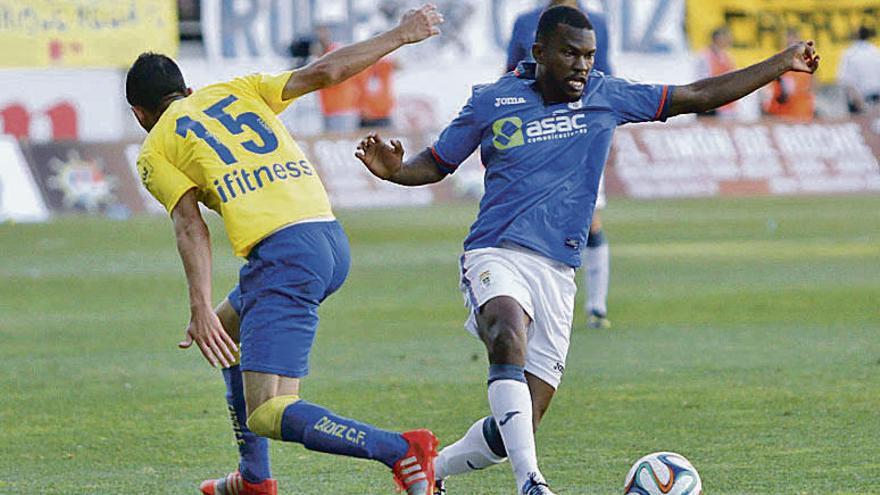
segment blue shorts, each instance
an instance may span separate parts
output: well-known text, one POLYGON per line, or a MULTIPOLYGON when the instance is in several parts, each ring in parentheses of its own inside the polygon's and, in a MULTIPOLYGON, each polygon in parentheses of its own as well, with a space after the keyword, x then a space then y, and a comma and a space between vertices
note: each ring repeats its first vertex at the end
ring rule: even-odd
POLYGON ((248 255, 246 264, 241 268, 239 285, 228 296, 231 305, 239 314, 241 321, 241 369, 298 378, 309 374, 309 357, 319 322, 317 308, 323 300, 341 287, 349 272, 350 253, 348 240, 339 222, 332 221, 299 224, 284 228, 258 243, 248 255))
POLYGON ((236 284, 234 288, 230 292, 227 296, 227 300, 229 301, 230 305, 235 312, 240 318, 242 309, 241 292, 240 285, 236 284))

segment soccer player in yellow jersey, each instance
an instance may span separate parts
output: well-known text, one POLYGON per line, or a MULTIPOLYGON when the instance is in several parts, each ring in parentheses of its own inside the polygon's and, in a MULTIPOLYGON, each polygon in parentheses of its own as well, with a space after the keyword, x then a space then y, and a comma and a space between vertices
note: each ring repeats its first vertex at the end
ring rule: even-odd
MULTIPOLYGON (((189 287, 191 318, 182 347, 195 343, 212 366, 223 365, 232 409, 246 401, 246 424, 237 424, 237 432, 300 443, 310 450, 378 460, 392 469, 396 483, 410 495, 429 495, 434 490, 433 460, 438 442, 429 430, 393 433, 339 415, 299 398, 299 380, 308 374, 308 359, 318 323, 317 307, 343 284, 349 269, 349 248, 346 236, 335 219, 318 174, 277 117, 296 97, 345 81, 404 44, 415 43, 438 34, 442 16, 432 4, 406 13, 398 26, 371 39, 332 52, 301 69, 276 75, 250 75, 193 91, 186 86, 180 70, 170 58, 149 52, 140 56, 127 73, 126 96, 137 119, 148 133, 137 163, 145 187, 169 210, 189 287), (234 297, 240 304, 240 367, 235 367, 237 347, 211 306, 211 254, 208 229, 201 215, 198 202, 222 215, 235 254, 246 258, 234 297)), ((266 442, 255 441, 243 449, 239 472, 203 483, 201 491, 209 495, 264 495, 278 492, 269 472, 266 442)), ((220 306, 221 317, 229 304, 220 306)))

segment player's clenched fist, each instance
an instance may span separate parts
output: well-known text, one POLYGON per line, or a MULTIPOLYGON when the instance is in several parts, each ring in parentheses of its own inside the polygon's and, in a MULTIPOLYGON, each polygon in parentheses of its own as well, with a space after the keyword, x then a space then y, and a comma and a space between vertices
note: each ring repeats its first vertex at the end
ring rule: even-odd
POLYGON ((813 73, 818 69, 820 57, 816 52, 813 41, 802 42, 790 46, 785 52, 788 57, 791 71, 813 73))
POLYGON ((387 180, 394 176, 402 166, 402 161, 404 153, 404 149, 400 141, 396 140, 392 140, 390 145, 385 143, 377 134, 370 134, 360 142, 355 153, 356 157, 361 160, 372 173, 380 179, 387 180))
POLYGON ((402 18, 397 30, 404 43, 414 43, 419 42, 432 36, 440 34, 440 30, 437 26, 444 21, 442 14, 438 12, 436 6, 432 4, 426 4, 420 8, 409 10, 402 18))

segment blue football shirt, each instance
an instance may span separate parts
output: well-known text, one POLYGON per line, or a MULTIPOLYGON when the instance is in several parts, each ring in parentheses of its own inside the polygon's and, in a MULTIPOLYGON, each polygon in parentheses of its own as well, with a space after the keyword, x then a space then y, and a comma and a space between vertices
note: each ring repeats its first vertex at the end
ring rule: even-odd
MULTIPOLYGON (((516 19, 507 52, 507 70, 512 70, 522 61, 532 61, 531 49, 535 41, 539 20, 545 8, 541 7, 527 12, 521 15, 516 19)), ((597 49, 593 68, 609 75, 613 74, 609 58, 609 38, 606 17, 602 14, 594 12, 588 12, 588 16, 593 26, 597 41, 597 49)), ((583 5, 580 5, 580 10, 587 12, 583 5)))
POLYGON ((493 84, 474 87, 471 97, 458 116, 441 134, 431 150, 440 170, 450 174, 479 147, 485 171, 485 192, 480 204, 479 214, 464 244, 465 250, 500 246, 506 242, 512 242, 573 267, 579 266, 594 208, 601 175, 610 150, 614 128, 625 123, 664 120, 667 116, 672 90, 669 86, 633 83, 592 71, 582 98, 576 102, 547 105, 535 86, 535 63, 523 63, 516 71, 507 74, 493 84))

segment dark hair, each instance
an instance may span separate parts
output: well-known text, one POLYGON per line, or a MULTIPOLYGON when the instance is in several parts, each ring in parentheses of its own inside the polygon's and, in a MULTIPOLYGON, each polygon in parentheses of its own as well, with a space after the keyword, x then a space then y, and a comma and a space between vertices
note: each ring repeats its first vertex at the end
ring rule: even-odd
POLYGON ((872 28, 865 26, 860 26, 857 33, 857 38, 862 41, 866 41, 869 40, 875 36, 875 32, 872 28))
POLYGON ((157 110, 161 104, 163 98, 176 92, 186 93, 186 86, 182 73, 175 62, 165 55, 149 52, 140 55, 128 71, 126 79, 126 99, 131 106, 139 106, 151 111, 157 110))
POLYGON ((575 28, 582 29, 593 30, 593 26, 586 15, 578 9, 566 6, 556 6, 548 9, 541 15, 538 25, 536 36, 536 41, 541 42, 546 41, 547 37, 553 34, 556 30, 557 26, 564 24, 575 28))

